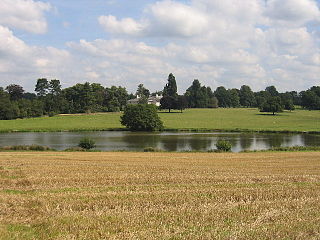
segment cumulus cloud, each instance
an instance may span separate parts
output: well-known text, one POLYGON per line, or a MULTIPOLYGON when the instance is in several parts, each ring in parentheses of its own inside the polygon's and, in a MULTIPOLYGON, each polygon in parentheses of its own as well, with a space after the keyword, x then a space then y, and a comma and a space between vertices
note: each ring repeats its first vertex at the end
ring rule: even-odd
POLYGON ((14 36, 13 32, 6 27, 0 26, 0 67, 1 85, 4 86, 13 83, 18 83, 31 90, 33 89, 36 79, 40 77, 57 78, 63 78, 70 75, 70 72, 73 66, 71 62, 75 63, 68 51, 50 47, 45 47, 29 46, 22 40, 14 36))
POLYGON ((16 28, 28 31, 33 33, 40 34, 47 32, 47 23, 44 14, 45 11, 49 11, 51 8, 51 4, 42 2, 38 2, 31 0, 0 0, 0 24, 12 28, 16 28))
POLYGON ((187 5, 173 1, 167 0, 165 1, 161 1, 147 7, 144 12, 145 15, 140 20, 135 20, 131 18, 126 18, 119 20, 114 16, 111 15, 99 17, 99 23, 103 26, 105 30, 114 34, 123 34, 133 36, 144 36, 188 37, 195 36, 204 33, 208 27, 208 15, 187 5))
POLYGON ((106 16, 100 16, 99 19, 99 23, 108 31, 115 34, 125 34, 130 35, 137 36, 142 34, 146 27, 144 24, 138 22, 131 18, 125 18, 121 20, 116 20, 118 19, 114 16, 110 15, 106 16))
POLYGON ((269 20, 275 24, 278 24, 288 26, 288 25, 299 26, 311 21, 315 21, 320 22, 320 12, 318 7, 316 1, 312 0, 268 0, 266 9, 265 13, 269 20))
MULTIPOLYGON (((118 20, 114 17, 108 16, 111 20, 106 30, 118 36, 138 36, 141 40, 145 37, 159 37, 166 40, 170 44, 155 47, 160 54, 152 56, 160 61, 169 63, 172 69, 182 69, 189 74, 189 78, 194 75, 203 76, 208 84, 223 85, 230 87, 239 87, 232 84, 253 84, 253 88, 258 89, 268 85, 274 84, 283 89, 292 89, 297 85, 301 87, 316 81, 314 77, 319 73, 320 69, 318 62, 319 46, 319 34, 308 29, 307 23, 319 23, 320 10, 315 0, 244 0, 240 2, 236 0, 194 0, 187 4, 169 0, 157 2, 146 7, 140 19, 126 19, 118 20), (131 31, 126 30, 125 26, 130 27, 131 31), (292 79, 296 82, 295 86, 292 85, 292 79)), ((182 73, 182 77, 187 77, 187 74, 182 73)))
MULTIPOLYGON (((59 78, 69 86, 78 82, 88 81, 101 83, 106 86, 119 85, 127 87, 129 91, 134 91, 140 82, 153 91, 162 89, 170 72, 175 73, 180 93, 184 92, 196 77, 204 84, 214 88, 223 85, 229 88, 239 87, 244 84, 248 84, 255 90, 260 90, 270 85, 275 85, 280 90, 302 90, 318 83, 320 74, 320 33, 314 26, 319 26, 319 7, 314 0, 198 0, 191 0, 186 3, 170 0, 164 0, 147 5, 138 18, 119 17, 109 13, 103 16, 97 16, 98 22, 110 35, 108 39, 87 40, 83 39, 67 43, 66 50, 49 47, 28 46, 23 40, 16 37, 8 27, 19 27, 11 25, 0 26, 0 73, 2 78, 12 82, 13 79, 33 79, 32 85, 37 77, 59 78), (308 26, 312 23, 313 27, 308 26)), ((33 17, 39 20, 46 9, 41 9, 39 17, 33 17)), ((31 0, 25 0, 22 2, 39 3, 31 0)))

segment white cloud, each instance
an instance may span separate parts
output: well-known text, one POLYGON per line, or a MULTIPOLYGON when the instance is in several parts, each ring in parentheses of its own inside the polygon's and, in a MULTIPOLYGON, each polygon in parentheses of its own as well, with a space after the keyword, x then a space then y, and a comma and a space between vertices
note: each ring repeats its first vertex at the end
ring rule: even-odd
POLYGON ((2 86, 8 85, 12 83, 17 83, 21 84, 29 90, 32 90, 35 83, 36 79, 40 77, 57 78, 61 79, 70 76, 70 71, 72 72, 73 65, 75 61, 67 51, 51 47, 45 47, 29 46, 22 40, 14 36, 13 32, 7 28, 0 25, 0 63, 1 85, 2 86))
POLYGON ((319 8, 316 1, 312 0, 268 0, 267 3, 266 15, 273 21, 277 24, 288 26, 288 25, 299 26, 311 21, 315 21, 320 22, 320 13, 319 8))
POLYGON ((100 16, 98 20, 101 26, 110 34, 109 39, 82 40, 66 43, 67 50, 48 47, 29 46, 22 40, 18 38, 6 27, 0 27, 0 70, 1 78, 10 81, 23 78, 30 85, 39 77, 58 78, 68 86, 84 81, 99 82, 105 86, 118 85, 127 87, 130 91, 134 91, 140 82, 153 91, 162 89, 170 72, 175 73, 180 93, 184 92, 196 78, 213 89, 222 85, 232 88, 247 84, 255 90, 260 90, 269 85, 275 85, 280 91, 289 90, 302 90, 319 83, 320 69, 320 33, 314 26, 318 26, 319 7, 311 0, 268 0, 267 5, 264 0, 190 0, 188 4, 170 0, 165 0, 149 4, 137 19, 116 17, 112 15, 100 16), (308 25, 311 21, 314 25, 312 29, 308 25))
POLYGON ((199 35, 205 33, 209 26, 208 23, 208 15, 203 12, 196 9, 190 6, 180 3, 168 0, 168 1, 157 2, 153 5, 146 9, 146 12, 150 17, 151 26, 149 26, 148 32, 155 36, 159 35, 185 37, 190 37, 199 35))
POLYGON ((117 18, 111 15, 110 15, 108 16, 100 16, 99 18, 99 22, 105 29, 105 30, 115 34, 123 34, 132 35, 134 36, 141 35, 144 30, 146 26, 145 26, 141 23, 139 23, 134 20, 130 18, 125 18, 121 20, 120 21, 116 19, 117 18))
POLYGON ((169 0, 159 1, 145 9, 145 16, 139 20, 135 20, 131 18, 126 18, 119 20, 114 16, 110 15, 106 16, 100 16, 98 20, 105 30, 111 33, 121 35, 121 34, 133 36, 155 36, 178 37, 189 37, 196 36, 205 32, 209 26, 208 25, 208 16, 202 12, 187 5, 169 0))
POLYGON ((42 2, 38 2, 31 0, 0 0, 0 24, 7 26, 11 28, 16 28, 39 34, 47 32, 47 23, 44 14, 45 11, 49 11, 51 8, 51 4, 42 2))

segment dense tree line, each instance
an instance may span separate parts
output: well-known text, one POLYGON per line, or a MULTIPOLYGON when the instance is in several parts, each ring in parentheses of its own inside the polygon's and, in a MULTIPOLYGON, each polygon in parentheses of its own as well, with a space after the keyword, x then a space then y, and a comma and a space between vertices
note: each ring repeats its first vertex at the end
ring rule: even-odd
POLYGON ((149 96, 154 96, 157 94, 162 94, 161 104, 160 108, 169 110, 176 109, 181 111, 186 108, 215 108, 219 107, 223 108, 250 107, 258 108, 263 112, 278 112, 284 110, 294 110, 294 105, 299 105, 308 110, 320 110, 320 86, 314 86, 307 90, 299 93, 295 91, 279 93, 275 86, 269 86, 264 91, 253 92, 249 86, 244 85, 239 88, 227 89, 223 86, 218 86, 214 92, 210 87, 202 85, 196 78, 183 95, 179 95, 176 81, 174 76, 171 72, 168 77, 168 81, 162 91, 152 93, 142 84, 139 85, 135 94, 129 94, 125 87, 117 86, 105 87, 100 84, 87 82, 83 84, 79 83, 71 87, 62 89, 60 81, 56 79, 50 80, 43 78, 37 80, 35 87, 35 93, 25 92, 22 86, 16 84, 12 84, 4 88, 0 87, 0 119, 9 119, 35 117, 46 115, 52 116, 56 114, 65 113, 115 112, 124 110, 129 99, 132 99, 139 95, 139 104, 146 104, 149 96))

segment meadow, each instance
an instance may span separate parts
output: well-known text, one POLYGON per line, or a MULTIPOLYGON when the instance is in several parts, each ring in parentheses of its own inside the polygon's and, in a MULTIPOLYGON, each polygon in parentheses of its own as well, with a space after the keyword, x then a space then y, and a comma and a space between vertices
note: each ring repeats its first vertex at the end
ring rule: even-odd
MULTIPOLYGON (((193 130, 197 131, 216 130, 239 131, 275 131, 310 132, 315 131, 319 132, 320 120, 320 111, 295 110, 291 112, 287 111, 276 115, 260 113, 257 109, 239 108, 231 109, 233 108, 225 109, 220 108, 218 109, 187 109, 182 114, 178 112, 169 113, 165 112, 160 112, 159 114, 164 123, 166 130, 193 130)), ((23 131, 84 131, 88 130, 92 131, 101 130, 114 130, 125 129, 120 123, 120 117, 122 113, 99 113, 96 114, 59 115, 52 117, 45 117, 37 118, 0 121, 0 132, 23 131)))
POLYGON ((85 153, 47 152, 43 153, 21 152, 1 152, 0 157, 0 240, 25 239, 188 239, 320 239, 320 152, 281 153, 244 153, 238 154, 184 153, 85 153))

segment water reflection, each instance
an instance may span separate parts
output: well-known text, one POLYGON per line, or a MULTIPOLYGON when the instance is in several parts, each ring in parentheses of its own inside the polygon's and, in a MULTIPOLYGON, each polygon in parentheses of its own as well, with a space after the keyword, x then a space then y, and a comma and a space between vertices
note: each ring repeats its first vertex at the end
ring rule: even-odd
POLYGON ((215 145, 218 140, 228 140, 232 145, 232 151, 237 152, 245 150, 257 150, 268 149, 273 147, 288 146, 320 146, 320 135, 300 134, 270 134, 248 133, 174 133, 170 132, 156 133, 111 132, 61 132, 59 133, 10 133, 0 134, 0 146, 17 145, 27 145, 36 144, 43 145, 60 150, 77 146, 81 138, 86 137, 92 138, 96 141, 97 149, 108 151, 117 150, 127 150, 140 151, 147 147, 152 147, 162 149, 168 151, 205 151, 215 149, 215 145))

